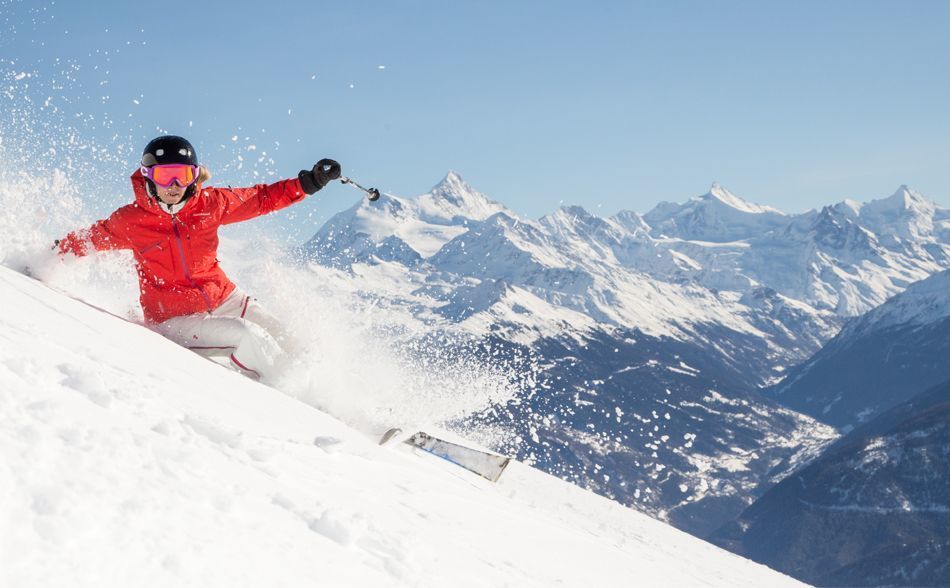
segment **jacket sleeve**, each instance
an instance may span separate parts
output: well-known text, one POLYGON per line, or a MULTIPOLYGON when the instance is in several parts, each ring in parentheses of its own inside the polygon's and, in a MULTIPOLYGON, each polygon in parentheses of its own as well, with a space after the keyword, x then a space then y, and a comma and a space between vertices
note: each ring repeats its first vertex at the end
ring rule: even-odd
POLYGON ((132 248, 126 229, 126 225, 122 219, 122 208, 113 213, 109 218, 98 221, 88 228, 72 232, 58 242, 58 250, 61 254, 72 253, 80 257, 89 253, 88 245, 92 245, 95 250, 100 251, 119 249, 128 249, 132 248))
POLYGON ((221 224, 231 224, 251 219, 289 206, 304 199, 306 195, 297 178, 280 181, 272 184, 261 184, 247 188, 206 188, 214 193, 219 206, 224 210, 221 219, 221 224))

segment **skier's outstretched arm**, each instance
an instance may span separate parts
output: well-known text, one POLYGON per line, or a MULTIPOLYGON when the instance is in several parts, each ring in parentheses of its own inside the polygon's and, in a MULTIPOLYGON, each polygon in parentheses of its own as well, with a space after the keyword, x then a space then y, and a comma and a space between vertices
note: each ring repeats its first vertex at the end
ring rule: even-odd
POLYGON ((320 190, 329 182, 342 176, 340 163, 330 159, 322 159, 310 170, 302 170, 295 179, 282 180, 273 184, 261 184, 248 188, 210 188, 221 201, 224 208, 222 224, 236 223, 269 213, 289 206, 320 190))
POLYGON ((132 248, 126 229, 127 224, 122 221, 123 209, 119 209, 107 218, 98 221, 88 228, 72 232, 61 239, 56 241, 54 246, 60 254, 72 253, 78 256, 89 254, 88 245, 92 246, 94 250, 101 251, 119 249, 128 249, 132 248))

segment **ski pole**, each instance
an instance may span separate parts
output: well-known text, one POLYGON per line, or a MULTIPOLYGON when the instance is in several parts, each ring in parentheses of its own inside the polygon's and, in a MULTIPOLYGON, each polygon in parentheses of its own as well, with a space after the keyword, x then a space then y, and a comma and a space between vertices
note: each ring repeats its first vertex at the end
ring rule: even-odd
POLYGON ((369 200, 374 202, 380 198, 380 192, 375 188, 370 188, 368 189, 362 186, 358 183, 351 179, 345 176, 342 176, 338 179, 344 184, 350 184, 366 193, 369 200))

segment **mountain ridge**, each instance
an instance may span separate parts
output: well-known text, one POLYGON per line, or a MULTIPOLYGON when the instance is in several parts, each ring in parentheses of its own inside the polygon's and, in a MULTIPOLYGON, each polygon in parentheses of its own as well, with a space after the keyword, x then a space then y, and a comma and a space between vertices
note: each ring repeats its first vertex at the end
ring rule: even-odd
POLYGON ((910 286, 880 306, 852 320, 812 358, 790 370, 785 381, 764 391, 766 395, 789 407, 847 431, 916 393, 950 378, 950 365, 946 360, 950 353, 950 270, 944 270, 910 286))
POLYGON ((711 538, 714 543, 816 585, 946 585, 950 579, 950 532, 950 495, 947 491, 950 472, 946 458, 950 445, 950 380, 916 395, 867 422, 829 447, 821 456, 767 492, 734 521, 719 529, 711 538))

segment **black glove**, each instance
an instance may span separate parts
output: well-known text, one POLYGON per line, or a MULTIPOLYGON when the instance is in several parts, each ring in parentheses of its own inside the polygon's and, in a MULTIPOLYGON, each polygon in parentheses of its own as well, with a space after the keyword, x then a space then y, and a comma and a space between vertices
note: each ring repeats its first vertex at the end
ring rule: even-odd
POLYGON ((299 180, 302 188, 307 194, 312 194, 318 191, 328 184, 329 182, 340 178, 342 172, 340 164, 334 160, 325 158, 319 161, 311 170, 302 170, 298 175, 299 180))

